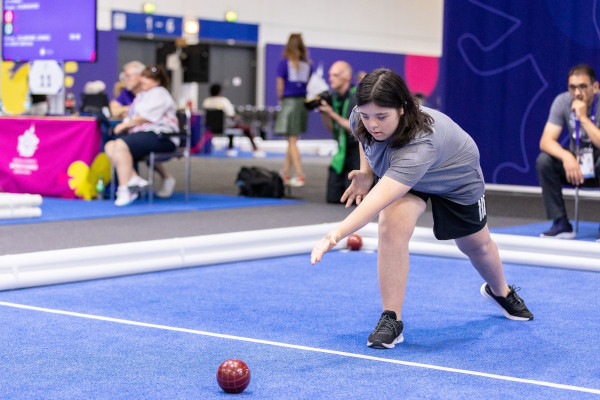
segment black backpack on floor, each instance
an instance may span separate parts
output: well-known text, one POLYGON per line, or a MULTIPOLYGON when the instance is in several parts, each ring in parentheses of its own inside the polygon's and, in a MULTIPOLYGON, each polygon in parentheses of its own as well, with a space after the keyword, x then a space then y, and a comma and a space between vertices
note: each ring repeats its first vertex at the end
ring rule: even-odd
POLYGON ((284 187, 282 179, 277 172, 268 170, 260 167, 242 167, 238 173, 236 182, 239 188, 239 195, 251 197, 269 197, 280 198, 284 196, 284 187))

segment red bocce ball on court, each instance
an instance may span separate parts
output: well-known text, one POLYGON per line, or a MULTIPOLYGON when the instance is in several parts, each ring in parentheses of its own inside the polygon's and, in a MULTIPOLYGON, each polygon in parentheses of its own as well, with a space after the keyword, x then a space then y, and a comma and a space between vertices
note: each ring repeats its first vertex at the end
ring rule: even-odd
POLYGON ((219 367, 217 373, 217 381, 220 387, 227 393, 240 393, 246 389, 250 381, 250 371, 247 365, 243 361, 235 359, 230 359, 223 362, 219 367))
POLYGON ((348 236, 347 243, 347 247, 351 250, 352 250, 356 251, 361 249, 362 245, 362 237, 356 234, 352 234, 348 236))

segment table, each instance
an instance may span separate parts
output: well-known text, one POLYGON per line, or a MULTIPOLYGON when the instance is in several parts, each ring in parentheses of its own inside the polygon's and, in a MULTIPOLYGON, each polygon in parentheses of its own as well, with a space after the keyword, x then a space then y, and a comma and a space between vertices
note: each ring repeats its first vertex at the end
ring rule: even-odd
POLYGON ((95 117, 65 117, 0 116, 0 191, 15 193, 29 193, 52 197, 75 198, 76 181, 84 180, 90 165, 101 149, 101 130, 95 117))

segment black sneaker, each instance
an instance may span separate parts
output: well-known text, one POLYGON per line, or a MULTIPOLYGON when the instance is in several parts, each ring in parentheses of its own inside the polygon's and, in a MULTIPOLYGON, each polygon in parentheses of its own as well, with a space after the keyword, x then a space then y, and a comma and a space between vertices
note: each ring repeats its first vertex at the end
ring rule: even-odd
POLYGON ((374 348, 384 348, 389 349, 395 347, 395 344, 403 342, 404 340, 402 332, 403 330, 403 325, 402 321, 396 321, 396 313, 392 311, 384 311, 381 316, 377 325, 368 338, 367 346, 374 348))
POLYGON ((550 229, 541 234, 540 237, 546 237, 560 239, 573 239, 576 235, 569 221, 565 218, 561 218, 553 222, 553 224, 550 229))
POLYGON ((491 291, 489 284, 485 283, 480 288, 481 295, 487 300, 493 304, 497 305, 508 319, 522 321, 533 320, 533 314, 529 311, 524 302, 516 292, 520 289, 513 286, 509 286, 509 294, 505 297, 495 296, 491 291))

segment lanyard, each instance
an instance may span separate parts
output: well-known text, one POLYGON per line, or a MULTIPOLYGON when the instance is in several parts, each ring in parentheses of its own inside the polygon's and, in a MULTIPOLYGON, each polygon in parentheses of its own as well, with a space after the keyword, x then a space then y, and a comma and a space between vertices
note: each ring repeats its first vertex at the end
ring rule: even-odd
MULTIPOLYGON (((573 113, 575 121, 575 143, 577 148, 579 148, 580 144, 580 122, 577 118, 575 110, 573 110, 573 113)), ((598 94, 597 93, 594 95, 594 99, 591 114, 591 118, 590 118, 592 123, 595 123, 595 118, 597 103, 598 98, 598 94)))

